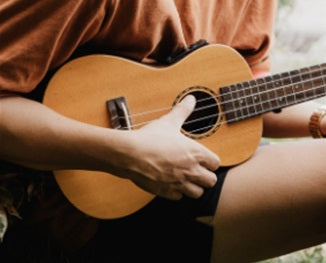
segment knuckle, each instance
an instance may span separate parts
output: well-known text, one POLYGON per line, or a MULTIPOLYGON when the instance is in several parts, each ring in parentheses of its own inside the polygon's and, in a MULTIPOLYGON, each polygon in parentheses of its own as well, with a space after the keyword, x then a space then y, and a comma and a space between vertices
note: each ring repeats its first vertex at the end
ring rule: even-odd
POLYGON ((160 187, 158 190, 158 191, 157 195, 170 200, 178 200, 182 199, 183 196, 182 193, 181 193, 174 188, 177 188, 172 186, 174 185, 170 185, 168 186, 160 187))
POLYGON ((180 184, 186 179, 187 175, 187 171, 185 169, 181 169, 178 167, 179 168, 174 168, 172 173, 171 176, 171 183, 180 184))
POLYGON ((210 186, 211 187, 215 186, 215 184, 216 184, 218 179, 216 175, 214 173, 214 177, 213 175, 212 178, 210 186))
POLYGON ((196 167, 189 167, 188 169, 183 171, 183 181, 198 181, 198 180, 201 175, 201 174, 198 168, 196 167))
POLYGON ((204 190, 205 189, 201 188, 195 192, 193 197, 196 199, 198 199, 203 195, 204 191, 204 190))
POLYGON ((170 191, 168 195, 168 198, 171 200, 178 200, 182 199, 183 195, 181 192, 177 191, 170 191))
POLYGON ((176 200, 177 201, 182 199, 183 198, 183 194, 176 192, 178 193, 176 193, 173 195, 173 199, 171 200, 176 200))
POLYGON ((204 188, 203 187, 193 183, 189 183, 189 182, 184 184, 178 189, 180 189, 179 192, 180 192, 191 198, 197 199, 201 197, 202 196, 204 192, 204 188))
POLYGON ((194 154, 194 156, 198 162, 200 162, 206 159, 207 159, 207 157, 203 151, 198 149, 194 154))
POLYGON ((198 154, 196 150, 197 149, 190 149, 189 151, 184 154, 184 163, 187 164, 192 164, 197 162, 198 158, 198 154))

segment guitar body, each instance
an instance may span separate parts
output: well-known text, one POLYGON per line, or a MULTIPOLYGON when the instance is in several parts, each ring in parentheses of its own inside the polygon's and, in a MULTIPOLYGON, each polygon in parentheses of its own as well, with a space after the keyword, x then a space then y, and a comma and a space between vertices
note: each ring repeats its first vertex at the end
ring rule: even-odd
MULTIPOLYGON (((106 104, 107 100, 123 96, 127 104, 132 124, 147 122, 169 112, 155 110, 171 107, 183 98, 187 93, 196 91, 197 87, 203 87, 218 96, 220 87, 252 78, 250 69, 243 58, 231 48, 220 45, 211 45, 198 49, 174 65, 162 68, 148 66, 117 57, 105 55, 92 55, 76 59, 63 66, 52 78, 46 90, 43 103, 63 115, 76 120, 103 127, 112 128, 110 117, 106 104), (153 112, 145 115, 133 115, 143 112, 153 112)), ((55 177, 61 189, 70 202, 83 212, 91 216, 104 219, 112 219, 126 216, 139 210, 151 201, 155 196, 140 189, 130 181, 110 174, 91 171, 69 170, 54 171, 55 177)), ((248 159, 258 146, 262 132, 262 120, 260 116, 229 124, 225 124, 225 116, 221 115, 215 128, 193 138, 220 156, 222 166, 228 166, 240 163, 248 159)))

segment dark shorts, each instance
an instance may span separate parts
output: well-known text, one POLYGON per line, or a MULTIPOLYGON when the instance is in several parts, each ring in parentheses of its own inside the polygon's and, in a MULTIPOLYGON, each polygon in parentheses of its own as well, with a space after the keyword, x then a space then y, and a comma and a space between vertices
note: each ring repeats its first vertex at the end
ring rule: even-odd
POLYGON ((217 173, 218 179, 217 183, 212 189, 207 189, 200 199, 183 198, 180 202, 171 201, 161 198, 156 198, 148 205, 143 209, 130 216, 117 220, 103 221, 97 234, 87 245, 87 249, 79 256, 80 262, 101 262, 100 257, 107 258, 108 262, 209 262, 210 258, 213 236, 213 228, 197 221, 196 218, 202 216, 212 216, 215 214, 219 198, 225 177, 228 169, 222 168, 217 173))
MULTIPOLYGON (((84 220, 85 216, 76 210, 60 193, 59 198, 54 195, 44 203, 36 206, 37 210, 33 209, 32 217, 36 214, 37 222, 17 224, 9 230, 3 243, 0 247, 0 257, 8 262, 44 262, 48 263, 75 262, 81 263, 102 262, 209 262, 210 258, 213 236, 213 228, 197 221, 196 217, 211 216, 215 214, 223 183, 227 173, 228 168, 220 168, 217 173, 218 179, 214 187, 206 190, 200 199, 185 198, 176 202, 157 197, 145 207, 132 215, 120 219, 110 220, 95 220, 99 231, 82 247, 72 251, 66 251, 62 248, 70 245, 62 243, 80 241, 82 236, 77 234, 91 229, 95 219, 86 220, 86 224, 76 223, 84 220), (55 240, 49 233, 51 232, 58 236, 55 240), (68 211, 76 211, 72 213, 68 211)), ((56 186, 54 192, 58 191, 56 186)))

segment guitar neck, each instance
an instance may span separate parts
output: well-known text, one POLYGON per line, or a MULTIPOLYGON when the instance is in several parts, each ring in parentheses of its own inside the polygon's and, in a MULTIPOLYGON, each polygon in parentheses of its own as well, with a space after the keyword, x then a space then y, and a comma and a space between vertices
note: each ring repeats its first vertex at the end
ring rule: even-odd
POLYGON ((326 63, 322 64, 273 75, 261 78, 234 84, 220 88, 221 100, 221 104, 223 109, 223 113, 226 117, 227 122, 230 123, 245 119, 273 111, 278 111, 286 107, 318 98, 326 95, 326 63))

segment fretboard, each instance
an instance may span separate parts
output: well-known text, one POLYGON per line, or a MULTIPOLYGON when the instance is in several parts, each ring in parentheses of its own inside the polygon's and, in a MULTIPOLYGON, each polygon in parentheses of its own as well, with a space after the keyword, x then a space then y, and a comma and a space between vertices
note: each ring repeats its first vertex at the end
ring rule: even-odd
POLYGON ((321 97, 326 95, 326 63, 322 64, 273 75, 261 78, 234 84, 220 88, 222 109, 228 123, 249 118, 268 112, 281 110, 283 108, 321 97))

